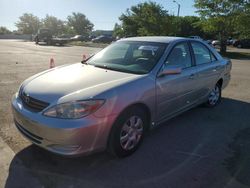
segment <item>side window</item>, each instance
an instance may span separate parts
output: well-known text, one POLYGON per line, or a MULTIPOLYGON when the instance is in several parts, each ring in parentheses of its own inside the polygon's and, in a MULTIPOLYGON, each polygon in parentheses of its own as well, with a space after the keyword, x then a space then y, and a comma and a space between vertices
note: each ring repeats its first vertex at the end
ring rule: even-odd
POLYGON ((208 63, 209 63, 216 60, 216 59, 212 53, 211 53, 209 49, 204 46, 203 44, 196 42, 191 42, 192 47, 193 49, 196 62, 197 65, 208 63))
POLYGON ((211 52, 210 51, 211 60, 212 62, 217 60, 213 53, 211 52))
POLYGON ((166 62, 166 66, 177 66, 183 68, 187 68, 192 66, 191 56, 190 54, 189 47, 187 43, 180 43, 175 46, 170 53, 166 62))

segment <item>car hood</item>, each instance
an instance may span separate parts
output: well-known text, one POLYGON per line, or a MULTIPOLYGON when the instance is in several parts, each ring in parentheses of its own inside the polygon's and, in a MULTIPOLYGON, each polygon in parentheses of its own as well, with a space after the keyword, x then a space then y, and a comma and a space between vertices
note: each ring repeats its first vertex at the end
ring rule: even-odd
POLYGON ((82 99, 91 98, 95 95, 97 95, 106 90, 121 84, 135 79, 142 76, 138 75, 109 70, 104 69, 95 67, 91 65, 85 65, 78 63, 53 69, 44 72, 36 75, 27 80, 23 85, 23 91, 30 96, 39 100, 51 103, 58 100, 62 97, 76 93, 81 93, 82 99))

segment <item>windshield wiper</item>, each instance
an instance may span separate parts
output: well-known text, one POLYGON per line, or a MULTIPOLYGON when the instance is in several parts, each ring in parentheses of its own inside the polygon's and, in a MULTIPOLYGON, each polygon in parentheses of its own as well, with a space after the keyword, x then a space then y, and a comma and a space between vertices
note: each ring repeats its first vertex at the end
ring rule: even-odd
POLYGON ((107 65, 93 65, 96 67, 106 69, 111 69, 107 67, 107 65))
POLYGON ((118 71, 123 72, 121 69, 116 68, 105 65, 93 65, 96 67, 108 70, 118 71))

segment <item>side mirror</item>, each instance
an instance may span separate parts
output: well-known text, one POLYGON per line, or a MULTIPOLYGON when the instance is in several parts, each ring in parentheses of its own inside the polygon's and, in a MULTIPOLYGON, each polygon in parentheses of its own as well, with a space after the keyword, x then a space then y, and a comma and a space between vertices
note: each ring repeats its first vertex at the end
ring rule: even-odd
POLYGON ((162 77, 166 75, 171 75, 180 74, 182 72, 182 68, 181 67, 173 66, 163 66, 163 67, 160 72, 159 71, 158 77, 162 77))

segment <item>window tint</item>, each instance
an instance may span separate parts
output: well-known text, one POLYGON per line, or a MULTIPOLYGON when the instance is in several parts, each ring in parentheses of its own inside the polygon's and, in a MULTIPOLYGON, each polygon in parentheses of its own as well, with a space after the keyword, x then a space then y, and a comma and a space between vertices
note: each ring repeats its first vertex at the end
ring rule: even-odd
POLYGON ((198 65, 208 63, 212 61, 217 60, 215 58, 208 48, 207 48, 202 44, 197 42, 193 42, 191 43, 194 53, 197 66, 198 65))
POLYGON ((183 43, 176 45, 172 50, 167 60, 166 65, 169 66, 177 66, 183 68, 191 67, 192 65, 191 57, 190 54, 189 47, 187 43, 183 43))
POLYGON ((213 53, 211 52, 210 51, 211 60, 212 62, 217 60, 213 53))

